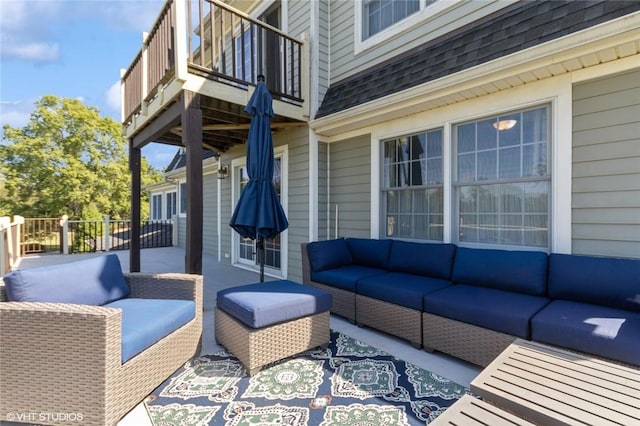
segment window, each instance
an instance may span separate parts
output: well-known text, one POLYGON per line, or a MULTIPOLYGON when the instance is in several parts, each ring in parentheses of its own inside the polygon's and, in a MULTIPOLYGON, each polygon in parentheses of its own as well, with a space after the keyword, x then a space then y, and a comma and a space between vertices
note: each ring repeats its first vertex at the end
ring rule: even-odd
POLYGON ((458 242, 547 248, 549 244, 550 188, 551 181, 548 158, 550 134, 549 108, 545 106, 461 124, 454 126, 455 144, 455 197, 457 208, 458 242))
POLYGON ((176 214, 177 210, 177 195, 175 191, 171 192, 166 193, 166 219, 170 219, 176 214))
POLYGON ((362 40, 365 40, 413 14, 436 1, 437 0, 366 0, 362 2, 362 40))
POLYGON ((181 182, 179 187, 180 197, 180 212, 181 214, 185 214, 187 210, 187 199, 186 188, 186 184, 185 182, 181 182))
POLYGON ((156 194, 152 196, 151 205, 151 209, 152 213, 151 218, 153 220, 161 220, 162 218, 162 195, 160 194, 156 194))
POLYGON ((443 132, 441 128, 427 132, 389 140, 383 142, 383 181, 382 196, 385 221, 383 233, 386 237, 443 241, 443 132))

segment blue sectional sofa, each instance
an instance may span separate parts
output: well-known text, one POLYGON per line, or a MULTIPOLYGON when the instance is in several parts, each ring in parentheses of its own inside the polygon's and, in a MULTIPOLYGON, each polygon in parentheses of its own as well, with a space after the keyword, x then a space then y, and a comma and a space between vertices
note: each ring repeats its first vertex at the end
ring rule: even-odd
POLYGON ((516 338, 533 340, 599 356, 624 363, 640 365, 640 259, 624 259, 556 254, 533 251, 515 251, 465 248, 449 244, 432 244, 390 240, 348 238, 302 244, 303 283, 332 293, 334 301, 333 312, 361 325, 369 326, 400 337, 427 350, 437 350, 485 367, 516 338))

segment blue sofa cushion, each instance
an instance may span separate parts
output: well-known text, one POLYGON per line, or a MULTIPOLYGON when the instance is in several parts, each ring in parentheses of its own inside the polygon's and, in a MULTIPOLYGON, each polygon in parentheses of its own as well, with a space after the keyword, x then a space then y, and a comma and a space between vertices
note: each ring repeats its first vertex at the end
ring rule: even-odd
POLYGON ((567 348, 596 355, 631 364, 640 365, 640 313, 603 306, 594 305, 571 301, 555 300, 533 317, 531 322, 532 332, 532 339, 540 342, 567 348))
POLYGON ((122 310, 121 334, 122 342, 121 361, 124 363, 195 318, 196 305, 193 301, 181 300, 147 299, 127 298, 108 303, 105 307, 118 308, 122 310))
POLYGON ((408 242, 395 240, 392 244, 388 267, 390 271, 404 272, 410 274, 414 274, 449 280, 451 275, 451 271, 456 248, 454 244, 437 244, 408 242))
POLYGON ((422 311, 423 305, 422 301, 424 295, 451 285, 450 281, 416 275, 407 274, 399 272, 390 272, 361 279, 357 283, 357 293, 366 296, 409 308, 422 311))
POLYGON ((321 271, 351 264, 353 259, 347 243, 345 239, 333 239, 335 240, 319 241, 310 243, 306 246, 311 265, 313 271, 321 271))
POLYGON ((114 253, 89 259, 51 266, 41 267, 25 270, 14 270, 3 277, 6 287, 8 300, 23 302, 41 302, 102 305, 128 296, 130 291, 124 277, 118 257, 114 253))
POLYGON ((447 288, 430 293, 424 296, 424 311, 436 315, 486 328, 518 337, 528 339, 530 335, 530 319, 549 302, 548 298, 487 288, 465 285, 454 285, 447 288))
POLYGON ((540 296, 546 295, 547 285, 547 275, 548 255, 542 252, 526 251, 511 251, 487 249, 472 249, 459 247, 456 252, 452 276, 452 281, 456 283, 465 284, 540 296))
POLYGON ((347 242, 355 264, 383 269, 387 268, 392 240, 367 239, 355 238, 348 238, 347 242))
POLYGON ((382 269, 357 265, 348 265, 343 267, 316 272, 311 271, 311 280, 315 282, 327 285, 351 292, 356 292, 356 284, 358 280, 371 276, 385 273, 387 271, 382 269))
POLYGON ((636 311, 640 311, 640 260, 597 257, 557 254, 551 254, 549 262, 549 295, 555 299, 562 299, 595 304, 636 311))
POLYGON ((261 328, 273 324, 279 323, 331 310, 332 304, 332 297, 330 293, 311 287, 283 280, 232 287, 217 292, 217 307, 252 328, 261 328))

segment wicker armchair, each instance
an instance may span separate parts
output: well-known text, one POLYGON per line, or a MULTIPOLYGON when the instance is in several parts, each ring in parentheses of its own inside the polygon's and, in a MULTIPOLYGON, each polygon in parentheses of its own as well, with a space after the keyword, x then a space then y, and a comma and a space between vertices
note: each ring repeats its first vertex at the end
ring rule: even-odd
POLYGON ((0 278, 0 419, 42 424, 114 425, 184 363, 199 352, 202 329, 202 276, 183 274, 156 274, 134 273, 125 275, 131 290, 130 298, 145 298, 193 300, 196 304, 196 318, 124 363, 121 362, 121 310, 98 306, 49 303, 7 302, 4 284, 0 278))

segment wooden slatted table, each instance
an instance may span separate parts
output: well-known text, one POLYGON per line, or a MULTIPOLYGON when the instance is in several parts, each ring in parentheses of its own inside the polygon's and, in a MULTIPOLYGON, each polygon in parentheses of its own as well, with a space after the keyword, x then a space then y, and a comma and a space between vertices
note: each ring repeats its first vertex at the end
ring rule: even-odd
POLYGON ((485 400, 532 422, 547 425, 640 425, 640 370, 635 369, 532 342, 519 339, 512 344, 476 377, 471 384, 471 391, 485 400))
POLYGON ((442 414, 437 417, 433 422, 429 423, 430 426, 484 426, 488 425, 493 426, 534 426, 534 424, 522 419, 486 402, 473 397, 469 395, 465 395, 455 403, 442 414))

